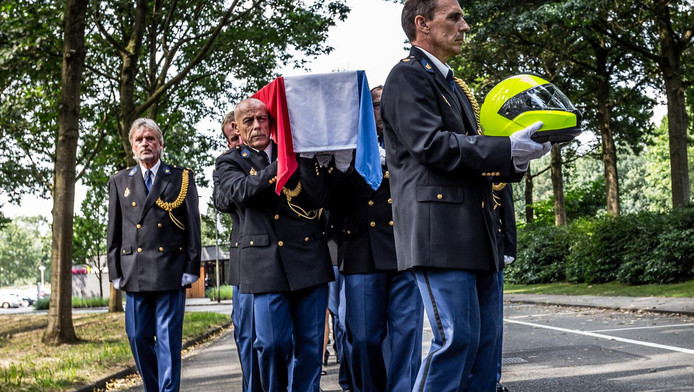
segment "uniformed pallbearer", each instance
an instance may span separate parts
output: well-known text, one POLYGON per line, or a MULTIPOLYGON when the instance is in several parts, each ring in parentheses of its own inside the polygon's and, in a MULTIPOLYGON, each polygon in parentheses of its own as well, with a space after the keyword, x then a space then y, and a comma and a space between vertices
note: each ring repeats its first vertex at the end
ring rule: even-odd
POLYGON ((494 391, 496 370, 494 352, 499 320, 496 272, 499 268, 495 243, 491 178, 498 182, 502 178, 519 181, 530 160, 549 152, 550 146, 536 143, 529 138, 542 124, 536 124, 509 137, 487 137, 478 135, 478 123, 474 98, 467 88, 459 86, 446 62, 453 56, 460 54, 465 32, 469 30, 458 0, 408 0, 403 7, 402 26, 412 45, 410 55, 395 66, 386 80, 381 102, 387 159, 394 210, 394 229, 398 266, 400 270, 413 269, 434 336, 429 353, 422 363, 413 391, 494 391))
MULTIPOLYGON (((423 306, 412 270, 398 271, 393 231, 394 221, 388 171, 382 158, 383 179, 378 189, 374 190, 354 169, 342 181, 334 192, 336 200, 330 210, 340 217, 338 237, 338 257, 345 286, 346 328, 349 340, 348 353, 354 392, 411 392, 421 361, 423 306), (384 341, 388 345, 384 351, 384 341)), ((379 140, 382 140, 382 124, 380 116, 381 85, 370 91, 375 110, 376 130, 379 140)))
POLYGON ((115 288, 126 291, 125 325, 134 358, 146 391, 179 391, 182 329, 185 303, 185 288, 199 278, 201 248, 198 197, 192 170, 164 164, 160 159, 163 148, 162 132, 154 121, 142 118, 134 121, 130 129, 129 138, 137 165, 112 175, 109 182, 109 217, 107 239, 109 277, 115 288))
MULTIPOLYGON (((223 193, 219 191, 219 177, 215 170, 213 174, 213 201, 216 208, 221 212, 230 214, 232 222, 232 230, 230 236, 229 268, 227 272, 226 283, 233 286, 232 307, 232 321, 234 328, 234 336, 242 372, 242 392, 255 392, 262 391, 258 371, 257 356, 252 346, 255 336, 253 318, 253 309, 252 294, 239 292, 240 278, 240 267, 238 249, 239 240, 243 237, 241 223, 235 204, 223 193)), ((229 149, 224 154, 230 153, 233 149, 240 148, 242 142, 234 118, 234 111, 226 114, 222 122, 222 132, 229 149)))
POLYGON ((288 391, 319 392, 320 384, 325 314, 328 296, 327 283, 333 279, 332 265, 320 218, 319 207, 327 202, 327 190, 323 184, 324 172, 315 159, 299 158, 299 167, 285 185, 280 196, 274 191, 277 172, 277 146, 270 138, 271 119, 264 103, 256 99, 250 98, 240 102, 235 111, 235 120, 243 141, 242 147, 218 158, 215 169, 220 180, 218 192, 235 203, 241 221, 242 237, 239 241, 240 273, 240 288, 242 292, 253 294, 254 317, 256 337, 253 345, 258 354, 261 383, 265 392, 288 391))

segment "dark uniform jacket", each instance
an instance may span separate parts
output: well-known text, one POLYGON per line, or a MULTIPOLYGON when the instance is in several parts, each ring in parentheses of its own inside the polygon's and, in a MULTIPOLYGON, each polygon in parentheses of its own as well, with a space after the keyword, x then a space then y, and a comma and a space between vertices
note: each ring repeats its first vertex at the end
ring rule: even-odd
POLYGON ((200 222, 197 191, 194 179, 194 174, 191 170, 173 166, 169 166, 162 162, 156 175, 149 193, 147 194, 140 166, 120 171, 110 177, 109 184, 109 216, 107 240, 109 279, 121 278, 120 285, 122 290, 129 292, 161 291, 179 289, 183 272, 199 276, 201 251, 200 222), (175 206, 170 213, 157 204, 157 198, 161 200, 167 208, 175 206), (182 186, 187 181, 187 187, 182 186))
MULTIPOLYGON (((317 209, 327 202, 327 190, 321 178, 323 172, 314 160, 299 158, 299 167, 286 184, 285 189, 296 192, 301 178, 301 191, 291 197, 291 204, 284 193, 278 196, 275 190, 277 162, 274 158, 271 165, 253 149, 243 145, 217 158, 216 169, 220 181, 219 194, 230 199, 236 204, 241 223, 241 236, 239 240, 240 282, 241 292, 248 293, 283 292, 292 291, 326 283, 334 279, 328 248, 317 209)), ((275 144, 272 150, 274 155, 277 149, 275 144)))
MULTIPOLYGON (((229 267, 226 276, 226 284, 231 285, 238 286, 240 282, 240 268, 238 252, 238 244, 241 237, 241 225, 239 216, 236 210, 236 206, 231 199, 227 198, 224 194, 219 191, 219 178, 215 170, 213 173, 213 201, 215 208, 219 211, 230 215, 232 222, 232 229, 229 241, 230 246, 229 255, 229 267)), ((232 150, 228 150, 225 154, 229 153, 232 150)))
POLYGON ((395 220, 395 242, 399 270, 418 266, 425 267, 494 271, 498 269, 495 241, 491 181, 520 180, 523 173, 516 174, 512 162, 509 138, 477 136, 477 124, 471 104, 459 87, 453 88, 420 49, 413 47, 409 55, 393 68, 386 81, 382 95, 381 106, 395 220))
POLYGON ((392 203, 390 195, 389 172, 384 169, 383 181, 377 190, 372 189, 356 170, 351 170, 331 193, 336 196, 335 201, 331 203, 331 213, 340 217, 338 224, 338 259, 341 272, 345 274, 368 273, 379 271, 397 271, 397 264, 394 241, 392 203))
POLYGON ((494 188, 493 192, 495 219, 497 226, 496 236, 497 250, 500 266, 503 268, 505 264, 503 260, 504 254, 516 258, 517 250, 517 230, 515 218, 515 209, 513 199, 512 187, 510 183, 503 184, 494 184, 494 188))

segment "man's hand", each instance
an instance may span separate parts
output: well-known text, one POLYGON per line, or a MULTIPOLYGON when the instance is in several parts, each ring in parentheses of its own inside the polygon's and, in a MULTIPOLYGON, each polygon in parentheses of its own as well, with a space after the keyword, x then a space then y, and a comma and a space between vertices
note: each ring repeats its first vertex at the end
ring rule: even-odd
POLYGON ((344 173, 348 170, 350 165, 352 161, 353 154, 353 150, 341 150, 335 152, 334 157, 335 155, 335 165, 337 169, 344 173))
POLYGON ((551 150, 551 145, 549 141, 541 144, 536 142, 531 139, 531 136, 541 128, 543 123, 539 121, 524 129, 514 133, 509 137, 511 142, 511 153, 514 165, 517 172, 526 171, 530 160, 539 158, 543 156, 551 150))
POLYGON ((117 278, 112 281, 112 283, 113 285, 116 290, 120 290, 120 286, 121 278, 117 278))
POLYGON ((187 273, 183 273, 182 279, 181 282, 181 286, 186 286, 193 283, 198 280, 199 277, 198 276, 187 273))
POLYGON ((509 264, 513 262, 516 259, 512 256, 506 255, 504 255, 504 262, 505 264, 509 264))

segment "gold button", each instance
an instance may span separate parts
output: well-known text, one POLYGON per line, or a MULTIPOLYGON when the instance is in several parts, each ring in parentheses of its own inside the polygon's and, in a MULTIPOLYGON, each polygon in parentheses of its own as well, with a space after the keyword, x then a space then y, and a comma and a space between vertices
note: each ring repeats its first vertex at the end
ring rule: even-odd
POLYGON ((437 194, 437 199, 442 199, 443 197, 443 195, 441 194, 437 194))
POLYGON ((369 200, 368 203, 369 206, 373 206, 374 204, 375 203, 371 200, 369 200))
POLYGON ((141 248, 137 248, 137 252, 140 253, 144 250, 141 248))
POLYGON ((279 215, 277 213, 275 216, 274 214, 274 219, 277 220, 279 219, 279 215))
POLYGON ((162 227, 162 224, 160 223, 159 222, 157 226, 160 228, 162 227))
POLYGON ((309 237, 305 237, 304 241, 305 239, 305 242, 307 242, 309 241, 309 237))
POLYGON ((124 250, 123 248, 122 253, 125 254, 126 252, 125 248, 124 250))
POLYGON ((482 201, 481 206, 483 209, 485 205, 484 201, 482 201))
POLYGON ((387 202, 390 204, 392 204, 392 198, 388 198, 387 202))
POLYGON ((482 173, 482 176, 487 176, 487 173, 482 173))
POLYGON ((377 226, 376 225, 376 224, 373 220, 371 223, 370 221, 370 226, 373 227, 377 226))
POLYGON ((498 232, 502 232, 502 230, 500 229, 498 229, 498 232))
POLYGON ((142 228, 141 227, 141 224, 137 224, 136 227, 138 229, 142 228))
POLYGON ((386 171, 384 174, 384 178, 388 179, 389 177, 389 171, 386 171))
POLYGON ((254 245, 254 241, 251 240, 250 243, 251 247, 252 246, 254 245))
POLYGON ((496 176, 500 176, 500 172, 496 172, 496 176))
POLYGON ((138 204, 136 202, 132 202, 132 206, 134 207, 138 204))
POLYGON ((183 251, 183 247, 179 247, 179 250, 182 251, 183 251))
POLYGON ((392 226, 394 225, 392 224, 394 224, 392 220, 390 222, 389 220, 389 225, 392 226))
POLYGON ((159 247, 159 251, 162 252, 163 252, 164 248, 163 247, 159 247))
POLYGON ((237 243, 236 241, 235 246, 239 247, 237 246, 239 245, 238 242, 237 243))
POLYGON ((284 243, 282 242, 284 241, 278 241, 278 246, 282 247, 284 243))
POLYGON ((351 234, 350 230, 347 230, 346 232, 347 234, 351 234))

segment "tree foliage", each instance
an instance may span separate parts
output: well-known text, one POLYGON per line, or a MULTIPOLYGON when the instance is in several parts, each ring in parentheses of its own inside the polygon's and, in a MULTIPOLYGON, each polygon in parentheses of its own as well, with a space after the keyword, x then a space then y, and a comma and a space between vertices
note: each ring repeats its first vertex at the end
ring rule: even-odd
POLYGON ((20 217, 13 220, 0 229, 0 287, 13 285, 32 284, 40 280, 40 273, 38 267, 42 265, 50 267, 50 255, 49 248, 50 244, 47 236, 48 224, 45 218, 38 216, 34 217, 20 217))

